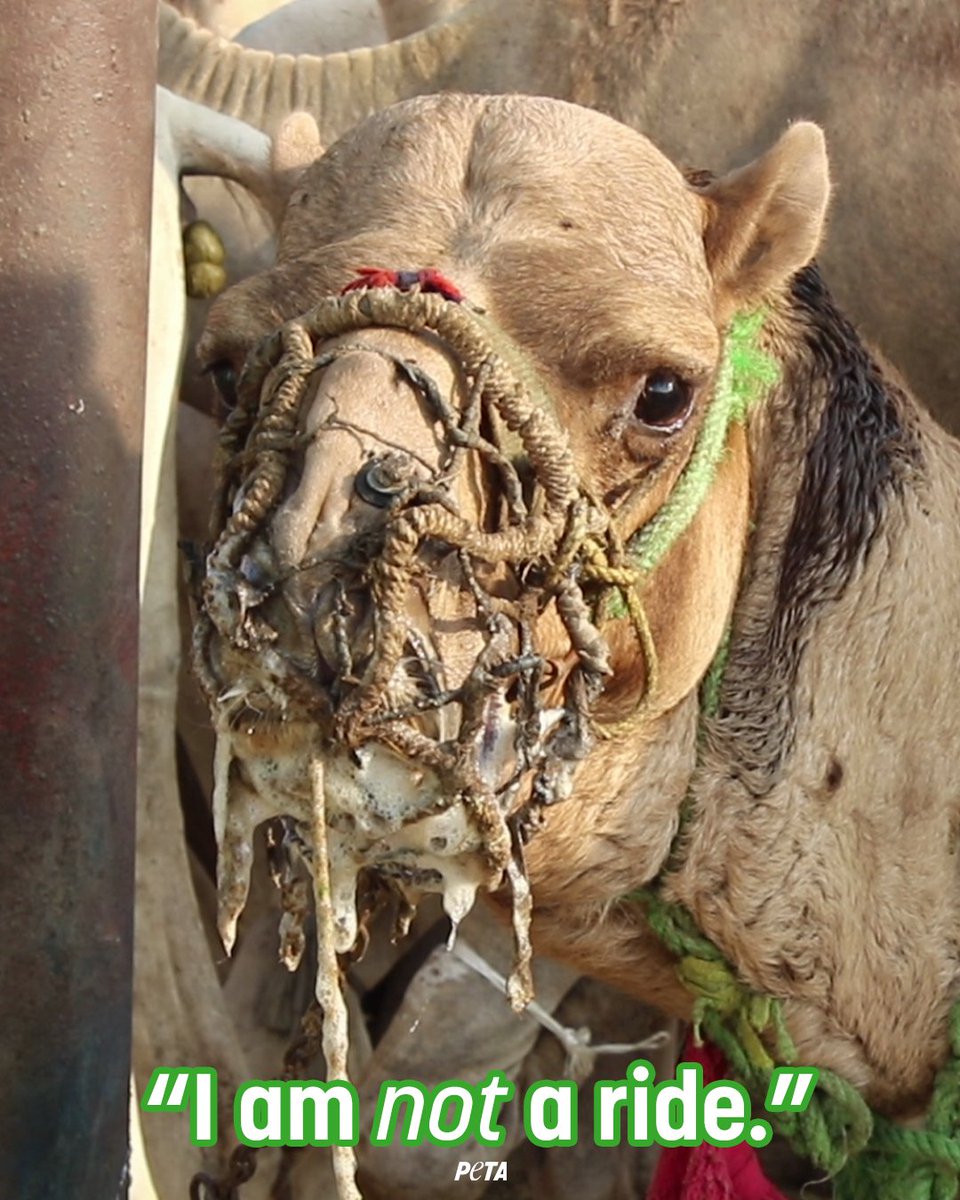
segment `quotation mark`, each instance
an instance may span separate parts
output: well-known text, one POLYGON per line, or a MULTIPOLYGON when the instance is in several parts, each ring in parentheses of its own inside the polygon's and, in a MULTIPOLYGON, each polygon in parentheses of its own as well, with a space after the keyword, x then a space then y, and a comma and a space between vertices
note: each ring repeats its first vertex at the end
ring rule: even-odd
POLYGON ((765 1104, 768 1112, 803 1112, 811 1099, 819 1077, 819 1069, 808 1067, 778 1067, 772 1073, 765 1104))
POLYGON ((191 1119, 191 1142, 197 1146, 214 1145, 217 1139, 217 1109, 216 1094, 217 1072, 211 1068, 156 1068, 141 1098, 141 1110, 145 1112, 167 1112, 182 1111, 185 1106, 189 1106, 191 1119))

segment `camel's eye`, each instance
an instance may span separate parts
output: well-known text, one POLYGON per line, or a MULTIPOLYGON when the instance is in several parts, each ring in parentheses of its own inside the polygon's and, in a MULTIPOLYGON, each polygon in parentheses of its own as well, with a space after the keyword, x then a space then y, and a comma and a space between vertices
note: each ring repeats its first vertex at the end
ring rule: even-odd
POLYGON ((228 360, 219 360, 207 367, 205 372, 211 376, 218 393, 226 407, 231 410, 236 407, 238 401, 237 384, 237 373, 232 363, 228 360))
POLYGON ((672 432, 682 427, 692 408, 693 386, 676 372, 666 369, 651 371, 644 381, 636 400, 634 411, 636 418, 646 426, 659 431, 672 432))

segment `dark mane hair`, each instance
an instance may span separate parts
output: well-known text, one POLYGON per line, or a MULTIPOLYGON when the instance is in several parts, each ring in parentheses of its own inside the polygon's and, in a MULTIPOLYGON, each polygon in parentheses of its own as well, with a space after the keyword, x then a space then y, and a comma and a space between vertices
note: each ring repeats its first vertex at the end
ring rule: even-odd
MULTIPOLYGON (((790 292, 791 326, 798 340, 791 360, 783 362, 783 379, 771 401, 789 428, 784 432, 806 437, 790 523, 776 569, 774 603, 763 612, 735 612, 729 663, 716 719, 711 723, 710 742, 722 751, 732 770, 758 796, 770 790, 791 747, 792 695, 804 649, 821 609, 840 598, 870 552, 890 504, 902 498, 907 484, 922 470, 922 451, 909 417, 911 401, 870 352, 848 320, 838 310, 814 264, 795 275, 790 292)), ((759 496, 755 538, 763 539, 763 495, 759 496)))

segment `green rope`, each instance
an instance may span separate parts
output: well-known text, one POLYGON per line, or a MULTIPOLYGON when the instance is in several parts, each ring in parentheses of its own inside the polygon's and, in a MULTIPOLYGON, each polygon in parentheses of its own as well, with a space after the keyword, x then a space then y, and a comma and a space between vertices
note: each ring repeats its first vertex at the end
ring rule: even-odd
POLYGON ((906 1129, 879 1117, 875 1118, 873 1135, 864 1153, 852 1160, 836 1181, 836 1200, 860 1200, 864 1197, 875 1197, 879 1200, 955 1200, 960 1194, 960 1005, 958 1001, 950 1012, 950 1055, 938 1073, 925 1129, 906 1129))
POLYGON ((779 365, 759 344, 766 313, 759 311, 735 315, 726 333, 723 354, 713 395, 697 437, 691 457, 670 496, 655 516, 630 539, 627 546, 630 563, 643 573, 653 571, 688 527, 700 508, 715 479, 717 468, 725 453, 730 425, 743 421, 751 408, 779 378, 779 365))
MULTIPOLYGON (((692 916, 682 906, 665 901, 655 890, 647 889, 629 894, 629 899, 638 900, 645 906, 648 922, 661 941, 678 959, 678 976, 694 997, 693 1028, 697 1040, 705 1036, 723 1052, 732 1072, 753 1094, 766 1097, 776 1065, 795 1063, 795 1049, 784 1022, 781 1000, 752 991, 739 979, 721 951, 696 926, 692 916)), ((832 1176, 841 1171, 850 1156, 860 1153, 869 1142, 874 1122, 869 1108, 857 1089, 834 1073, 821 1068, 815 1094, 803 1113, 767 1113, 777 1131, 789 1139, 795 1150, 832 1176)), ((874 1200, 880 1193, 864 1193, 858 1200, 874 1200)))
MULTIPOLYGON (((766 313, 762 310, 735 315, 727 330, 716 384, 690 458, 669 497, 660 509, 627 543, 627 562, 641 575, 652 572, 686 530, 700 508, 714 481, 717 468, 724 455, 730 426, 744 421, 751 408, 779 378, 779 365, 759 344, 766 313)), ((605 602, 604 614, 607 618, 622 619, 629 615, 628 603, 622 588, 611 588, 605 602)))
MULTIPOLYGON (((835 1073, 820 1067, 815 1093, 803 1113, 767 1113, 773 1125, 798 1152, 834 1178, 836 1200, 960 1200, 960 1001, 950 1015, 951 1054, 937 1076, 926 1129, 904 1129, 873 1113, 858 1090, 835 1073)), ((649 925, 678 961, 678 976, 694 998, 693 1029, 698 1041, 704 1035, 722 1051, 733 1073, 756 1095, 766 1097, 776 1066, 795 1063, 795 1048, 787 1030, 780 998, 760 994, 743 983, 718 947, 698 929, 692 915, 681 905, 664 900, 654 885, 623 897, 644 904, 649 925)), ((763 311, 736 316, 728 329, 714 396, 683 474, 663 508, 627 543, 631 565, 645 573, 653 570, 691 523, 714 480, 731 425, 744 420, 752 406, 779 377, 778 364, 758 346, 765 316, 763 311)), ((716 715, 730 644, 729 628, 701 685, 701 719, 716 715)), ((667 862, 673 866, 693 806, 689 794, 682 804, 678 831, 667 862)))

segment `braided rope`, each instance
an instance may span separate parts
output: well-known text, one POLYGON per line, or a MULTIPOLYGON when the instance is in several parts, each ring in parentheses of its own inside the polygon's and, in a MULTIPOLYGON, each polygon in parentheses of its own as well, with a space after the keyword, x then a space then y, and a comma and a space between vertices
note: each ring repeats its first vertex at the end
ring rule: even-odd
MULTIPOLYGON (((692 916, 682 906, 666 901, 653 889, 643 889, 626 897, 644 904, 648 923, 666 947, 678 958, 678 976, 695 998, 693 1024, 698 1041, 704 1035, 723 1052, 734 1074, 755 1095, 767 1096, 775 1066, 796 1063, 795 1048, 787 1032, 780 999, 753 991, 740 980, 720 949, 698 929, 692 916)), ((833 1176, 868 1145, 875 1124, 870 1110, 857 1089, 833 1072, 821 1068, 816 1091, 804 1113, 769 1113, 777 1130, 790 1141, 796 1151, 833 1176)), ((866 1200, 875 1193, 863 1193, 859 1200, 866 1200)))
MULTIPOLYGON (((521 823, 535 828, 538 807, 553 802, 569 790, 569 774, 590 748, 590 712, 610 670, 607 647, 579 583, 586 545, 595 570, 602 571, 617 550, 609 516, 580 485, 567 438, 552 413, 550 397, 513 346, 478 314, 438 294, 378 288, 328 298, 266 339, 249 358, 239 384, 239 404, 225 427, 215 546, 208 558, 196 644, 197 668, 213 707, 232 704, 231 691, 217 686, 213 634, 268 668, 280 690, 345 745, 358 745, 373 738, 430 767, 442 778, 448 806, 460 802, 477 834, 492 877, 506 875, 513 897, 515 949, 510 998, 517 1008, 531 995, 530 895, 520 853, 521 823), (285 654, 260 607, 265 594, 248 576, 255 540, 285 495, 293 452, 307 444, 301 419, 316 372, 357 346, 324 349, 324 343, 340 334, 384 326, 434 334, 455 360, 468 395, 461 410, 446 400, 434 382, 416 366, 385 354, 427 402, 443 430, 448 450, 427 486, 414 485, 386 515, 380 543, 357 546, 338 566, 340 585, 364 596, 374 617, 353 639, 334 613, 339 676, 335 706, 314 681, 303 654, 285 654), (397 714, 392 682, 413 638, 406 610, 408 598, 423 577, 425 545, 456 550, 464 589, 475 597, 478 624, 488 630, 484 648, 456 692, 447 692, 435 681, 434 696, 460 705, 460 729, 453 747, 426 735, 397 714), (564 718, 545 739, 538 716, 542 659, 534 652, 528 621, 552 602, 573 648, 576 664, 563 683, 564 718), (496 788, 478 772, 475 750, 491 698, 504 694, 509 676, 516 675, 522 704, 517 773, 496 788), (499 475, 506 504, 500 527, 490 531, 461 515, 449 488, 470 450, 499 475), (527 572, 534 571, 535 608, 498 606, 475 572, 481 563, 497 571, 507 565, 526 588, 527 572), (517 812, 521 772, 533 771, 532 799, 517 812), (519 471, 527 473, 534 490, 527 496, 519 471)), ((419 809, 408 816, 411 823, 428 815, 419 809)), ((634 619, 644 623, 638 601, 634 619)), ((433 667, 421 658, 429 679, 433 667)))
POLYGON ((759 311, 735 315, 725 335, 724 349, 712 402, 708 407, 690 459, 668 500, 630 541, 628 547, 631 562, 641 576, 649 575, 660 563, 694 519, 715 479, 717 468, 726 450, 730 426, 744 420, 752 407, 779 378, 779 367, 775 360, 760 348, 759 341, 766 313, 759 311))

